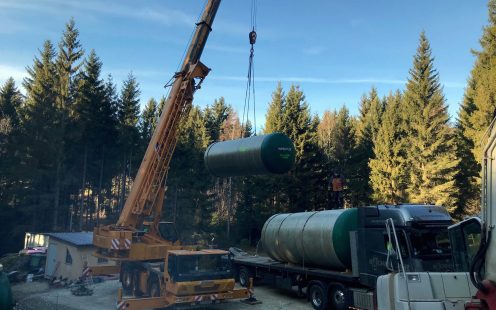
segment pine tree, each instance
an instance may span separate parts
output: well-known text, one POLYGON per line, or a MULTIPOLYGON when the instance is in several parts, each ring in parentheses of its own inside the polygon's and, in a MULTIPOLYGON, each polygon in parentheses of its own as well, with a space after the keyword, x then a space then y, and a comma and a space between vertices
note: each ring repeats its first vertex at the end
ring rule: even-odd
POLYGON ((221 98, 215 100, 212 106, 207 106, 205 110, 205 125, 209 133, 209 135, 213 142, 218 141, 221 135, 221 129, 222 125, 226 120, 228 116, 232 111, 232 107, 226 103, 224 97, 219 97, 221 98))
POLYGON ((21 131, 20 114, 24 98, 16 86, 13 78, 9 78, 0 89, 0 207, 3 202, 10 201, 12 196, 8 192, 18 176, 15 170, 19 169, 20 155, 18 151, 18 147, 21 131))
POLYGON ((455 195, 456 191, 454 178, 456 173, 456 166, 459 160, 455 158, 456 147, 454 137, 454 130, 449 125, 449 117, 438 74, 434 68, 430 46, 424 32, 422 32, 417 50, 410 73, 405 94, 405 102, 408 115, 409 135, 408 144, 410 148, 408 159, 411 166, 410 181, 407 189, 411 202, 434 203, 445 206, 451 211, 457 203, 455 195))
POLYGON ((22 189, 24 186, 25 174, 20 173, 22 168, 21 164, 22 154, 19 152, 22 132, 21 116, 20 114, 23 102, 23 97, 15 84, 14 79, 10 78, 0 87, 0 221, 2 224, 0 227, 0 234, 9 238, 4 238, 0 244, 0 253, 9 253, 11 249, 16 248, 24 236, 24 232, 17 227, 26 228, 22 224, 25 219, 25 215, 20 205, 22 194, 22 189))
POLYGON ((86 204, 85 202, 90 200, 85 196, 88 188, 94 193, 98 183, 100 173, 100 166, 102 148, 104 144, 103 137, 103 128, 107 119, 102 112, 105 105, 105 87, 104 82, 101 78, 101 73, 102 63, 93 49, 85 61, 83 69, 78 81, 78 91, 75 100, 75 108, 76 124, 79 134, 76 139, 79 150, 77 153, 80 173, 80 198, 78 203, 79 209, 79 228, 83 230, 83 212, 86 211, 86 225, 90 222, 94 211, 96 207, 92 203, 86 204))
POLYGON ((456 195, 458 203, 456 208, 453 213, 454 216, 461 218, 465 215, 473 215, 477 213, 480 207, 480 172, 481 168, 478 162, 474 156, 474 141, 470 137, 475 132, 471 122, 471 117, 476 109, 474 101, 475 85, 473 79, 469 79, 467 88, 466 88, 463 101, 458 112, 458 117, 456 127, 456 142, 457 148, 456 157, 460 160, 457 167, 457 173, 455 177, 456 185, 458 190, 456 195))
POLYGON ((72 17, 66 25, 59 46, 59 51, 57 56, 56 65, 58 74, 57 87, 58 89, 57 104, 59 108, 66 109, 71 106, 75 89, 75 76, 81 67, 83 63, 78 61, 83 57, 84 52, 79 41, 79 30, 76 28, 74 19, 72 17))
POLYGON ((178 141, 171 163, 167 184, 168 188, 163 218, 171 220, 175 220, 178 226, 183 228, 181 235, 188 240, 192 240, 191 235, 196 231, 206 231, 210 222, 210 212, 212 212, 211 204, 209 203, 207 191, 211 182, 208 182, 211 178, 204 167, 203 160, 203 155, 209 142, 208 130, 205 125, 205 118, 199 107, 193 106, 190 111, 187 117, 181 120, 177 141, 178 141))
POLYGON ((381 120, 384 109, 383 103, 379 97, 376 88, 373 86, 368 95, 363 95, 360 104, 360 113, 356 125, 356 136, 357 144, 352 161, 356 163, 356 170, 349 176, 350 180, 350 185, 355 192, 354 197, 354 204, 366 204, 370 203, 370 198, 372 191, 370 184, 370 174, 369 161, 374 157, 373 144, 381 124, 381 120))
POLYGON ((31 230, 49 230, 52 222, 49 218, 54 204, 55 185, 56 179, 55 173, 57 164, 57 157, 60 145, 60 135, 57 131, 58 115, 56 107, 56 68, 54 62, 55 51, 51 42, 47 40, 44 44, 43 50, 40 51, 40 58, 35 57, 33 66, 28 68, 28 76, 23 82, 27 97, 23 113, 25 132, 23 136, 23 150, 25 169, 30 171, 29 177, 26 181, 25 192, 23 196, 26 209, 31 215, 31 230))
POLYGON ((166 98, 163 96, 162 96, 159 101, 158 103, 157 110, 157 119, 159 119, 160 118, 164 107, 166 102, 166 98))
POLYGON ((297 163, 303 157, 306 143, 310 141, 309 137, 311 134, 310 130, 311 124, 311 117, 309 108, 303 93, 298 86, 291 85, 290 89, 285 97, 285 101, 284 108, 282 112, 282 132, 286 134, 294 143, 296 151, 296 157, 297 163))
POLYGON ((374 141, 374 155, 369 164, 371 170, 370 183, 373 190, 373 199, 379 203, 390 203, 397 204, 406 201, 406 189, 408 182, 408 166, 407 159, 408 147, 404 129, 404 122, 402 110, 402 98, 401 94, 398 90, 394 95, 390 94, 387 98, 387 104, 386 109, 382 117, 382 122, 374 141))
POLYGON ((474 52, 476 59, 466 91, 466 99, 470 98, 471 103, 464 107, 468 115, 468 126, 465 127, 465 136, 470 140, 473 145, 472 151, 477 162, 480 164, 482 159, 482 146, 484 142, 482 139, 485 132, 492 120, 496 115, 496 78, 496 0, 489 0, 488 7, 489 23, 484 29, 480 42, 482 49, 474 52))
POLYGON ((268 134, 269 133, 277 132, 281 132, 283 127, 282 124, 282 111, 284 110, 285 100, 285 95, 283 91, 281 83, 279 82, 276 89, 272 94, 272 100, 269 105, 266 116, 266 120, 264 128, 264 133, 268 134))
POLYGON ((120 160, 122 173, 121 178, 120 203, 120 208, 123 207, 126 192, 129 188, 127 183, 128 179, 128 176, 134 176, 138 167, 139 161, 138 155, 136 151, 139 146, 139 134, 138 123, 140 111, 139 97, 140 95, 139 84, 131 72, 123 84, 119 100, 118 119, 119 141, 121 157, 120 160))
POLYGON ((71 179, 67 170, 67 159, 68 145, 74 143, 69 128, 72 127, 70 116, 73 111, 76 83, 75 79, 82 65, 81 59, 84 53, 79 40, 79 32, 75 25, 75 21, 72 17, 69 22, 66 23, 64 32, 58 46, 59 47, 57 57, 55 61, 55 67, 57 72, 55 85, 56 91, 56 108, 58 115, 54 130, 54 135, 58 135, 57 140, 59 141, 57 150, 55 174, 56 174, 54 201, 52 220, 52 229, 57 231, 59 224, 59 211, 68 211, 68 206, 62 210, 59 204, 65 197, 61 197, 61 192, 68 192, 68 190, 63 188, 67 186, 65 179, 71 179))
POLYGON ((151 138, 156 126, 157 122, 157 103, 155 99, 151 98, 147 103, 142 113, 140 120, 140 130, 142 142, 145 150, 151 138))

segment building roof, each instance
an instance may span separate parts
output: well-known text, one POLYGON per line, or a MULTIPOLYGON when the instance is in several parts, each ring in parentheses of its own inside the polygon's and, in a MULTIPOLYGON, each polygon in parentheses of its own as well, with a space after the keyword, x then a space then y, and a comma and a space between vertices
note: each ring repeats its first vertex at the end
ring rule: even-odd
POLYGON ((93 232, 60 232, 58 233, 47 233, 45 234, 51 237, 49 238, 54 238, 71 244, 77 246, 89 246, 93 245, 93 232))
POLYGON ((200 250, 172 250, 168 251, 169 253, 177 255, 206 255, 211 254, 218 255, 220 254, 225 255, 229 253, 230 252, 222 250, 216 249, 204 249, 200 250))

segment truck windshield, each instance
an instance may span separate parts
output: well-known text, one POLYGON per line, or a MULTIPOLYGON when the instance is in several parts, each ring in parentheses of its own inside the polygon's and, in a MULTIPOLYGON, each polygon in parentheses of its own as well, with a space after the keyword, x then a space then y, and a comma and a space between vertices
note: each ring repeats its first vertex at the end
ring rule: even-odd
POLYGON ((203 255, 178 255, 176 258, 176 266, 175 270, 177 281, 185 281, 204 280, 229 277, 231 275, 230 264, 226 255, 221 255, 211 254, 203 255))
POLYGON ((436 258, 440 256, 444 257, 451 254, 451 249, 450 242, 447 229, 435 228, 437 229, 423 229, 413 230, 410 235, 413 253, 414 256, 425 258, 436 258))

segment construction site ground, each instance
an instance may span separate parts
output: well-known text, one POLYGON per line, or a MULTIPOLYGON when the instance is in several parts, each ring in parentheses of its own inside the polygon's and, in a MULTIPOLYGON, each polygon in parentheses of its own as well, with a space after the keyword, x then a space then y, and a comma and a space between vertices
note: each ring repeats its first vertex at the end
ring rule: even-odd
MULTIPOLYGON (((93 284, 94 294, 90 296, 73 296, 69 288, 50 288, 47 282, 37 282, 16 284, 12 286, 14 297, 17 303, 16 310, 82 310, 92 309, 96 310, 115 309, 115 305, 117 296, 117 291, 121 284, 118 280, 109 280, 101 283, 93 284)), ((267 309, 271 310, 282 309, 293 309, 297 310, 312 309, 306 298, 298 298, 295 292, 275 288, 265 285, 255 287, 255 296, 263 303, 256 305, 249 305, 236 301, 230 301, 226 303, 204 307, 199 309, 249 309, 256 310, 267 309)))

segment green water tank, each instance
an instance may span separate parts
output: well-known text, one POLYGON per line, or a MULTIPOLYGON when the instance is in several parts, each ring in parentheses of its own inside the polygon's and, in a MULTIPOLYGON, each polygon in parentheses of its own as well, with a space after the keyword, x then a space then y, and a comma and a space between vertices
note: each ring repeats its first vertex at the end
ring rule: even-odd
POLYGON ((213 175, 220 177, 257 175, 268 174, 281 174, 290 170, 294 164, 295 158, 295 148, 291 140, 285 135, 281 133, 271 133, 273 134, 262 135, 239 139, 213 143, 207 149, 204 156, 205 165, 208 171, 213 175))
POLYGON ((261 240, 263 248, 271 258, 280 262, 328 268, 338 270, 351 269, 350 232, 357 230, 358 220, 358 213, 356 208, 351 209, 333 210, 295 213, 277 214, 269 218, 263 226, 261 240))

